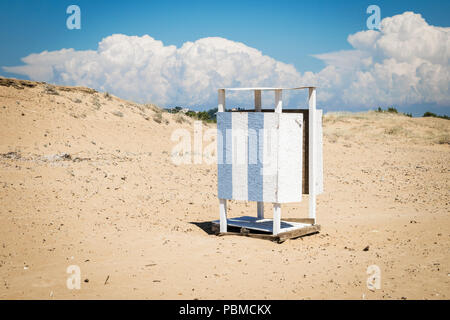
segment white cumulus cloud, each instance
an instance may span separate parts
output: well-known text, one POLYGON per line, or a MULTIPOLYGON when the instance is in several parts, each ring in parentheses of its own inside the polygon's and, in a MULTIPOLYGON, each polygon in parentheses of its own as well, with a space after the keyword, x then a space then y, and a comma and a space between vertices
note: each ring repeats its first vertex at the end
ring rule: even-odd
POLYGON ((359 105, 366 107, 381 105, 409 105, 423 103, 430 103, 450 107, 450 96, 449 92, 450 72, 449 62, 450 52, 450 28, 442 28, 429 25, 420 15, 412 12, 406 12, 402 14, 382 19, 380 31, 371 30, 358 32, 348 36, 349 43, 353 46, 353 50, 314 55, 328 65, 318 73, 309 75, 309 80, 322 86, 327 93, 327 99, 331 102, 350 107, 359 105))
POLYGON ((96 51, 77 51, 73 49, 66 49, 50 52, 45 51, 39 54, 32 54, 22 59, 25 65, 13 67, 4 67, 5 71, 18 74, 27 75, 30 79, 69 85, 83 85, 110 92, 122 97, 139 101, 149 101, 163 105, 172 104, 192 105, 217 104, 217 89, 221 87, 240 86, 274 85, 281 86, 298 82, 300 76, 294 67, 264 55, 258 50, 237 42, 215 37, 200 39, 194 42, 186 42, 179 48, 167 46, 147 35, 141 37, 116 34, 105 38, 100 42, 96 51))
POLYGON ((418 14, 407 12, 382 20, 380 31, 361 31, 348 36, 348 40, 354 49, 313 55, 325 63, 325 67, 317 73, 297 71, 294 66, 276 60, 245 44, 217 37, 204 38, 193 42, 186 42, 180 48, 162 43, 147 35, 141 37, 115 34, 105 38, 99 43, 97 50, 82 50, 66 49, 30 55, 22 59, 23 66, 3 67, 4 71, 27 76, 31 79, 67 85, 83 85, 110 92, 121 97, 142 102, 152 102, 162 105, 216 105, 218 87, 283 86, 314 85, 319 86, 318 103, 322 106, 353 108, 429 103, 450 107, 449 81, 450 77, 449 65, 450 29, 430 25, 418 14))

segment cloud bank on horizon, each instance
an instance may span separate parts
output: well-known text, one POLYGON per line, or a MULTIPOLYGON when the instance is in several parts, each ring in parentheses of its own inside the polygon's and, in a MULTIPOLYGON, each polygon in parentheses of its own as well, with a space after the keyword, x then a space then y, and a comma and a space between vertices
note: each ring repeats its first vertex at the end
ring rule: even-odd
MULTIPOLYGON (((103 91, 107 91, 123 98, 143 102, 152 102, 163 106, 174 105, 212 106, 217 103, 217 88, 224 87, 284 86, 315 85, 319 87, 318 106, 353 108, 373 108, 379 106, 420 104, 425 103, 450 106, 449 84, 450 80, 450 28, 431 26, 418 13, 406 12, 382 20, 380 31, 368 30, 349 35, 348 41, 354 49, 313 55, 325 63, 325 67, 318 72, 299 72, 294 66, 276 60, 245 44, 218 37, 203 38, 193 42, 186 42, 179 48, 171 45, 167 46, 147 35, 141 37, 116 34, 104 38, 99 44, 97 50, 82 50, 66 49, 29 55, 23 58, 24 65, 2 68, 8 72, 27 76, 31 79, 66 85, 88 86, 103 91)), ((232 95, 232 101, 239 102, 239 98, 232 95)), ((288 101, 294 104, 306 101, 288 101)))

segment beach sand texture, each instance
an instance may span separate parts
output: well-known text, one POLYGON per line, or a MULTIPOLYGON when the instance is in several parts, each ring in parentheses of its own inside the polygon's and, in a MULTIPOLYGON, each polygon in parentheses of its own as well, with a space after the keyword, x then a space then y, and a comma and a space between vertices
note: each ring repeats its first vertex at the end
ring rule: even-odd
MULTIPOLYGON (((317 215, 322 231, 318 234, 278 244, 264 240, 233 236, 217 237, 209 232, 209 222, 219 218, 217 191, 217 168, 213 163, 174 165, 170 156, 175 142, 171 141, 172 132, 181 127, 193 133, 193 119, 184 116, 169 114, 152 105, 141 105, 86 88, 62 87, 33 82, 0 79, 0 299, 338 299, 450 299, 450 121, 436 118, 410 118, 403 115, 371 112, 327 114, 324 118, 324 193, 318 197, 317 215), (68 290, 66 268, 77 264, 81 271, 81 290, 68 290), (367 286, 367 267, 377 265, 381 272, 381 289, 370 291, 367 286)), ((256 203, 229 201, 229 216, 256 215, 256 203)), ((307 217, 307 195, 302 203, 282 206, 282 217, 307 217)), ((272 206, 266 203, 265 216, 272 216, 272 206)), ((216 125, 204 124, 204 131, 216 125)))

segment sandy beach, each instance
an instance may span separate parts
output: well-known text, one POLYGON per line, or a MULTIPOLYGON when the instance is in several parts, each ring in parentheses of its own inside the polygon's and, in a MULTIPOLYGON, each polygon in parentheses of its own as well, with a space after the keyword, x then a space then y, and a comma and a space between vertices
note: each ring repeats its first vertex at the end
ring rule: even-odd
MULTIPOLYGON (((318 197, 317 216, 321 233, 278 244, 270 241, 234 236, 218 237, 210 232, 210 222, 218 218, 217 169, 215 164, 173 164, 171 154, 175 143, 170 139, 174 130, 183 128, 193 133, 193 118, 164 112, 156 106, 139 104, 87 88, 53 86, 45 83, 0 79, 0 299, 450 299, 450 121, 436 118, 412 118, 399 114, 370 112, 358 113, 329 113, 324 116, 324 193, 318 197), (68 290, 66 283, 69 275, 66 271, 73 264, 81 269, 81 290, 68 290), (377 265, 381 272, 381 287, 375 291, 367 288, 367 267, 377 265)), ((256 204, 230 201, 229 216, 256 215, 256 204)), ((283 206, 283 217, 306 217, 308 200, 306 195, 302 203, 283 206)), ((266 205, 265 216, 272 216, 272 206, 266 205)), ((203 124, 204 129, 215 128, 215 124, 203 124)))

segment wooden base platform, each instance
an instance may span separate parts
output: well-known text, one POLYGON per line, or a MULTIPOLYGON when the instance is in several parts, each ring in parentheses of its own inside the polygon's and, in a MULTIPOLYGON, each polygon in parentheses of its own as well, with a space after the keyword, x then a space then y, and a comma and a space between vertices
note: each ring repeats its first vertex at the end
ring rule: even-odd
POLYGON ((320 225, 315 225, 313 219, 306 218, 304 219, 288 218, 281 220, 281 226, 280 233, 273 235, 273 223, 272 219, 260 219, 253 217, 243 216, 245 217, 233 218, 227 219, 228 232, 220 233, 220 220, 212 221, 212 230, 215 234, 220 236, 229 235, 238 235, 270 240, 282 243, 288 239, 292 239, 320 232, 320 225))

